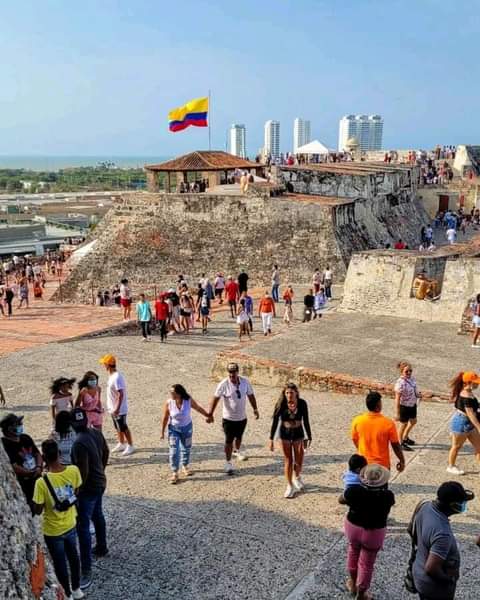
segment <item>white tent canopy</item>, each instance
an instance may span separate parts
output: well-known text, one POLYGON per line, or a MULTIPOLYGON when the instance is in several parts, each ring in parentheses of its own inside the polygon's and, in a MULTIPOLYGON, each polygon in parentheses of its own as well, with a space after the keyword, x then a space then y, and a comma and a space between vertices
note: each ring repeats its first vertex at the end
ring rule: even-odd
POLYGON ((319 155, 329 154, 330 150, 327 147, 317 140, 308 143, 304 145, 297 148, 296 154, 319 155))

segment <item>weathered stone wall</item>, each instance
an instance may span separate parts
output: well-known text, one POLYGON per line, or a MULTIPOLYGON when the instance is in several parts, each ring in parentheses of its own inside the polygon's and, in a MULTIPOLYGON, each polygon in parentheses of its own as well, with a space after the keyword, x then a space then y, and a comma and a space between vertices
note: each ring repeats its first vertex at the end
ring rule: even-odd
POLYGON ((353 254, 348 270, 344 288, 344 295, 340 310, 347 312, 359 311, 364 313, 412 318, 427 321, 452 322, 460 324, 466 307, 472 298, 480 289, 480 258, 474 256, 462 255, 462 249, 459 245, 457 254, 453 249, 447 255, 441 249, 437 254, 429 255, 425 253, 398 251, 375 251, 353 254), (417 300, 412 293, 413 279, 420 270, 425 270, 428 276, 438 279, 442 287, 440 297, 437 301, 417 300))
MULTIPOLYGON (((30 581, 31 564, 36 560, 38 544, 43 545, 38 519, 34 521, 3 448, 0 443, 0 599, 5 600, 33 600, 34 598, 30 581)), ((57 598, 54 577, 47 558, 47 578, 42 596, 44 600, 53 600, 57 598)))
POLYGON ((312 200, 283 197, 198 194, 155 194, 147 193, 129 194, 117 200, 96 231, 98 241, 93 250, 79 262, 62 288, 62 299, 90 302, 93 291, 118 282, 121 277, 127 277, 134 286, 143 286, 148 291, 154 283, 160 286, 171 285, 180 271, 192 282, 203 272, 212 273, 217 270, 236 275, 243 267, 250 273, 252 285, 269 284, 272 264, 279 263, 283 282, 309 281, 316 266, 323 268, 328 264, 333 268, 337 281, 345 276, 347 264, 353 251, 377 247, 387 242, 392 243, 400 235, 412 245, 426 217, 423 209, 403 190, 397 196, 393 194, 348 202, 321 202, 312 195, 312 200))

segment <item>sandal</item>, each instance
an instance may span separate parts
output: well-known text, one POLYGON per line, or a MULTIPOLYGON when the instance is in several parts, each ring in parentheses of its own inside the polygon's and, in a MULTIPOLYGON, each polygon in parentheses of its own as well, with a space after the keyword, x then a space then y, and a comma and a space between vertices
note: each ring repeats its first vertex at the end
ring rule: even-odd
POLYGON ((170 483, 173 484, 177 484, 178 482, 178 475, 177 473, 173 473, 170 478, 170 483))

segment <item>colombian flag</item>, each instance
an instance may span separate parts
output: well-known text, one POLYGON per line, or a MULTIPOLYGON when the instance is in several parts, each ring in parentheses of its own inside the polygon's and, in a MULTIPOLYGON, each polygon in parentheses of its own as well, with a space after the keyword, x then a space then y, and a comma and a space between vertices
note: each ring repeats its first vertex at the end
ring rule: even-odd
POLYGON ((181 131, 190 126, 203 127, 207 127, 208 125, 207 118, 209 105, 208 97, 193 99, 182 106, 174 109, 169 112, 169 130, 172 132, 176 132, 181 131))

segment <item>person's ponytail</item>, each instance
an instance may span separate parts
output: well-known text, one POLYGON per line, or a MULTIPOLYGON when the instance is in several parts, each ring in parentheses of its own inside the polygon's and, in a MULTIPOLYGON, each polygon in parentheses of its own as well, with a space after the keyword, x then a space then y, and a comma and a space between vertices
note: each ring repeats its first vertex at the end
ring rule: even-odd
POLYGON ((464 371, 460 371, 449 383, 451 389, 451 393, 450 402, 455 403, 458 399, 463 388, 463 377, 464 371))

